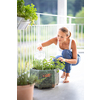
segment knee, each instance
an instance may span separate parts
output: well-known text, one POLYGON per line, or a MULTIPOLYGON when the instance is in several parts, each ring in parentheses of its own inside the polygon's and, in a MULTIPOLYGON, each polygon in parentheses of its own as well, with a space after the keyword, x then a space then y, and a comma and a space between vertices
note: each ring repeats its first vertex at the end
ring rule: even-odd
POLYGON ((71 59, 72 55, 71 51, 66 49, 62 51, 62 57, 64 58, 71 59))

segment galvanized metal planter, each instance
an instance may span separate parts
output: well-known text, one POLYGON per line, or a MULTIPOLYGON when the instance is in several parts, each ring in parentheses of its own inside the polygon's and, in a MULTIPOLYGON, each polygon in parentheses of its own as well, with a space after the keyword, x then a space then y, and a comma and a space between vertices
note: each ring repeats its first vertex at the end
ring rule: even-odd
POLYGON ((28 20, 25 20, 25 19, 21 17, 17 17, 17 29, 20 30, 26 29, 30 22, 28 18, 28 20))
POLYGON ((39 83, 35 83, 35 87, 37 87, 41 89, 42 88, 54 88, 57 84, 58 86, 59 80, 59 71, 57 74, 57 69, 51 70, 42 70, 30 69, 30 74, 36 74, 37 77, 38 75, 38 79, 42 79, 45 78, 42 82, 38 84, 39 83))

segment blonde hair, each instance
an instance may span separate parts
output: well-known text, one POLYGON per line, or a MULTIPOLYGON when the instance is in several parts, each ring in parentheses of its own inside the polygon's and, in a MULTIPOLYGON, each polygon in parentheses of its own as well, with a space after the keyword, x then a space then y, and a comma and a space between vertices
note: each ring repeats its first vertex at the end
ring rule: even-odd
POLYGON ((62 27, 58 30, 60 30, 66 34, 66 36, 70 36, 68 38, 72 37, 71 36, 71 32, 65 27, 62 27))

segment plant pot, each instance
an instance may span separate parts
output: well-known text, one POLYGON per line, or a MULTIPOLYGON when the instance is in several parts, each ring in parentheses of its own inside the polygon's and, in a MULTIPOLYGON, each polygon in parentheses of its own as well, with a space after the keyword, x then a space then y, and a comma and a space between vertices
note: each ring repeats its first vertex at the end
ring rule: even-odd
POLYGON ((57 85, 59 84, 59 71, 57 74, 57 69, 49 70, 42 70, 30 69, 30 74, 34 74, 33 75, 35 74, 38 78, 38 79, 42 80, 41 79, 45 78, 42 82, 38 83, 35 83, 35 87, 42 88, 53 88, 57 85))
POLYGON ((33 100, 33 94, 34 88, 34 84, 30 85, 26 85, 22 86, 17 86, 17 100, 33 100))
POLYGON ((28 18, 28 20, 25 20, 25 19, 21 17, 17 17, 17 29, 20 30, 26 29, 30 22, 28 18))

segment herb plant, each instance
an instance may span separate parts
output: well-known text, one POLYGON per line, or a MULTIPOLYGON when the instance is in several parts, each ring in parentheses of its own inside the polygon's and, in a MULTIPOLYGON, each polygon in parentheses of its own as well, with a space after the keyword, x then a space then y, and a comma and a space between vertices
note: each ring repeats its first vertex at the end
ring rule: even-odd
POLYGON ((20 86, 25 85, 29 85, 30 84, 31 85, 36 82, 41 82, 37 79, 39 78, 35 75, 30 75, 30 68, 28 62, 27 64, 26 62, 25 67, 18 67, 17 74, 17 85, 20 86))
POLYGON ((38 59, 33 60, 33 68, 39 70, 48 70, 57 69, 57 71, 58 73, 60 68, 60 70, 63 69, 64 69, 65 65, 64 66, 65 62, 61 62, 57 59, 55 57, 56 61, 53 61, 53 57, 54 59, 53 55, 51 58, 50 56, 50 60, 45 59, 43 60, 36 60, 38 59))
POLYGON ((33 7, 35 6, 32 2, 30 7, 30 5, 26 5, 25 7, 24 2, 25 4, 24 0, 17 0, 17 15, 18 17, 22 17, 26 19, 25 20, 29 19, 31 23, 31 25, 34 24, 34 21, 37 20, 38 17, 37 17, 36 13, 37 9, 33 7))

